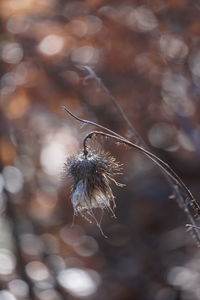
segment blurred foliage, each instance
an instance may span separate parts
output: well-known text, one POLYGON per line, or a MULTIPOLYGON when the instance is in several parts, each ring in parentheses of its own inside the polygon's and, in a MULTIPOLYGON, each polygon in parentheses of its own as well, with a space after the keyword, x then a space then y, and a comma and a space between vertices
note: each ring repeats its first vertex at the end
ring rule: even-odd
POLYGON ((30 299, 45 300, 77 299, 142 300, 195 300, 200 298, 200 254, 195 242, 186 231, 184 225, 187 221, 184 214, 175 201, 169 198, 171 190, 159 170, 141 155, 106 141, 104 146, 124 164, 124 173, 119 179, 128 185, 123 189, 115 188, 117 220, 105 214, 102 226, 109 238, 105 239, 94 225, 80 218, 75 219, 76 226, 71 227, 73 212, 70 200, 70 183, 64 171, 66 158, 80 150, 82 137, 92 128, 80 128, 80 124, 63 113, 60 106, 65 105, 81 117, 98 122, 127 137, 129 133, 126 125, 110 101, 110 95, 79 66, 84 65, 90 66, 113 94, 149 147, 175 169, 199 199, 200 151, 199 99, 200 93, 200 4, 194 0, 117 1, 91 0, 80 1, 70 0, 1 0, 0 5, 0 95, 1 134, 0 143, 0 300, 30 299))

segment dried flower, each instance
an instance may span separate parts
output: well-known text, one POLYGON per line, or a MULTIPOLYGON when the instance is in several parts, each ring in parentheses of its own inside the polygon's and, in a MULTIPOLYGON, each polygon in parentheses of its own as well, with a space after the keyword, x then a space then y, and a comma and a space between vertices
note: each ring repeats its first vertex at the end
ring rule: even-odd
MULTIPOLYGON (((104 131, 93 131, 86 135, 83 141, 83 153, 80 157, 69 162, 69 173, 74 178, 75 184, 73 191, 73 196, 72 200, 75 211, 75 214, 84 212, 85 210, 91 214, 95 218, 92 209, 97 207, 110 209, 112 211, 110 203, 113 203, 113 207, 115 206, 114 197, 110 188, 110 180, 114 180, 112 170, 118 170, 118 165, 115 161, 113 166, 113 158, 109 159, 96 153, 91 153, 90 159, 94 166, 94 170, 100 170, 98 177, 98 172, 89 171, 93 169, 92 168, 88 161, 88 141, 97 136, 104 137, 117 141, 121 144, 129 146, 134 149, 145 155, 157 165, 166 175, 173 187, 174 192, 191 223, 189 225, 192 229, 192 231, 199 245, 200 243, 200 237, 198 229, 196 225, 195 219, 188 208, 188 204, 191 206, 198 217, 200 216, 200 206, 188 188, 180 178, 169 165, 151 152, 142 147, 130 141, 111 130, 101 125, 91 121, 82 119, 75 115, 65 107, 62 108, 71 116, 84 124, 94 125, 104 131), (182 191, 185 193, 186 199, 182 196, 182 191), (77 180, 76 175, 81 174, 77 180), (86 164, 84 167, 84 160, 86 160, 86 164), (76 170, 81 170, 80 174, 76 170), (91 174, 92 181, 89 179, 91 174), (100 181, 96 178, 100 177, 100 181), (85 174, 87 179, 84 178, 85 174)), ((128 127, 134 130, 134 129, 124 114, 123 110, 118 105, 112 95, 110 95, 112 100, 116 105, 115 105, 122 116, 127 123, 128 127)), ((134 132, 133 136, 141 143, 140 139, 134 132)), ((102 232, 100 223, 96 222, 102 232)), ((107 88, 105 88, 105 89, 107 93, 107 88)))
POLYGON ((99 208, 103 211, 105 209, 110 210, 114 216, 113 209, 116 207, 114 197, 110 185, 111 181, 120 186, 123 186, 116 182, 113 177, 117 174, 119 174, 120 166, 113 157, 109 155, 109 154, 99 150, 97 151, 91 150, 86 156, 83 152, 69 159, 68 160, 66 165, 68 174, 72 177, 74 183, 72 191, 72 203, 74 210, 74 215, 80 214, 87 219, 90 220, 87 216, 91 216, 95 221, 99 225, 100 225, 95 216, 93 209, 99 208))

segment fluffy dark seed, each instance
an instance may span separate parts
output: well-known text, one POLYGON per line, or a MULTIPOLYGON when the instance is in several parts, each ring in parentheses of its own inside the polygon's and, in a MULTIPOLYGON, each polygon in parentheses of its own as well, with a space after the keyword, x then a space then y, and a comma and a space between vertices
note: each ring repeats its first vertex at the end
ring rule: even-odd
POLYGON ((68 175, 72 178, 74 183, 72 191, 72 203, 74 210, 75 215, 80 214, 86 217, 85 213, 86 213, 96 219, 93 210, 94 208, 107 209, 111 211, 114 216, 113 207, 114 209, 115 205, 114 197, 110 185, 111 181, 114 181, 117 185, 121 185, 114 180, 114 176, 120 172, 120 166, 112 156, 102 151, 98 151, 90 150, 86 158, 83 152, 67 160, 67 171, 68 175))

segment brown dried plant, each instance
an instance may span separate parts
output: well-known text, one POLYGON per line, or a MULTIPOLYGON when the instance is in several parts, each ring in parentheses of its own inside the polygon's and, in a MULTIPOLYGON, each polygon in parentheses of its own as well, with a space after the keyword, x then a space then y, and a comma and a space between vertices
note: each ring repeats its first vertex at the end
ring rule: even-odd
POLYGON ((82 152, 78 155, 69 158, 66 163, 67 171, 69 175, 73 180, 72 199, 72 203, 75 215, 79 214, 85 218, 89 220, 88 215, 93 219, 101 230, 100 223, 97 219, 93 210, 99 207, 102 211, 105 209, 111 212, 115 218, 114 209, 116 206, 114 196, 111 189, 110 185, 112 181, 119 186, 124 186, 118 183, 113 177, 118 174, 121 169, 121 167, 117 161, 110 154, 103 151, 99 150, 90 149, 87 153, 82 152))
MULTIPOLYGON (((196 216, 200 217, 200 207, 189 189, 171 167, 153 153, 121 136, 113 131, 105 127, 94 122, 82 119, 75 115, 65 107, 63 107, 66 113, 82 123, 93 125, 105 131, 93 131, 86 135, 86 136, 83 140, 83 152, 78 156, 70 159, 67 164, 68 168, 68 173, 74 178, 74 185, 72 195, 72 202, 75 214, 79 213, 86 217, 87 214, 93 217, 101 231, 100 221, 97 220, 93 211, 94 208, 100 208, 102 209, 107 208, 113 212, 113 208, 115 207, 114 197, 110 185, 110 181, 114 180, 112 172, 118 170, 118 165, 113 158, 108 159, 103 155, 95 154, 90 148, 88 144, 89 139, 100 136, 106 137, 119 143, 124 144, 142 153, 155 163, 166 175, 173 183, 175 187, 178 187, 185 195, 196 216), (114 204, 112 209, 110 203, 114 204)), ((194 230, 196 239, 200 244, 200 239, 198 229, 192 216, 193 223, 190 228, 194 230)))

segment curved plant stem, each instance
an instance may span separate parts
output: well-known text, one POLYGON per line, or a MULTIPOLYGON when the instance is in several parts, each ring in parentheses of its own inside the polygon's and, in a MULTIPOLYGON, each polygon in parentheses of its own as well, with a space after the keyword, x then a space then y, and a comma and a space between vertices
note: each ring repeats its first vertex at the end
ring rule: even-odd
POLYGON ((173 181, 183 189, 188 197, 191 201, 191 205, 199 217, 200 215, 200 207, 196 201, 194 197, 190 191, 180 178, 173 170, 171 167, 155 155, 152 153, 146 150, 142 147, 135 144, 123 138, 119 137, 115 135, 108 134, 104 132, 97 131, 93 131, 86 136, 83 141, 84 151, 84 153, 87 152, 87 140, 92 138, 92 137, 96 135, 100 135, 106 137, 108 137, 117 141, 118 142, 125 144, 135 149, 144 154, 148 157, 164 171, 173 181))
POLYGON ((124 138, 118 134, 111 130, 99 124, 92 121, 87 120, 83 119, 80 118, 75 115, 68 109, 64 106, 60 107, 68 114, 77 120, 81 122, 86 124, 95 126, 108 132, 112 135, 116 136, 120 138, 124 139, 126 138, 124 138))

